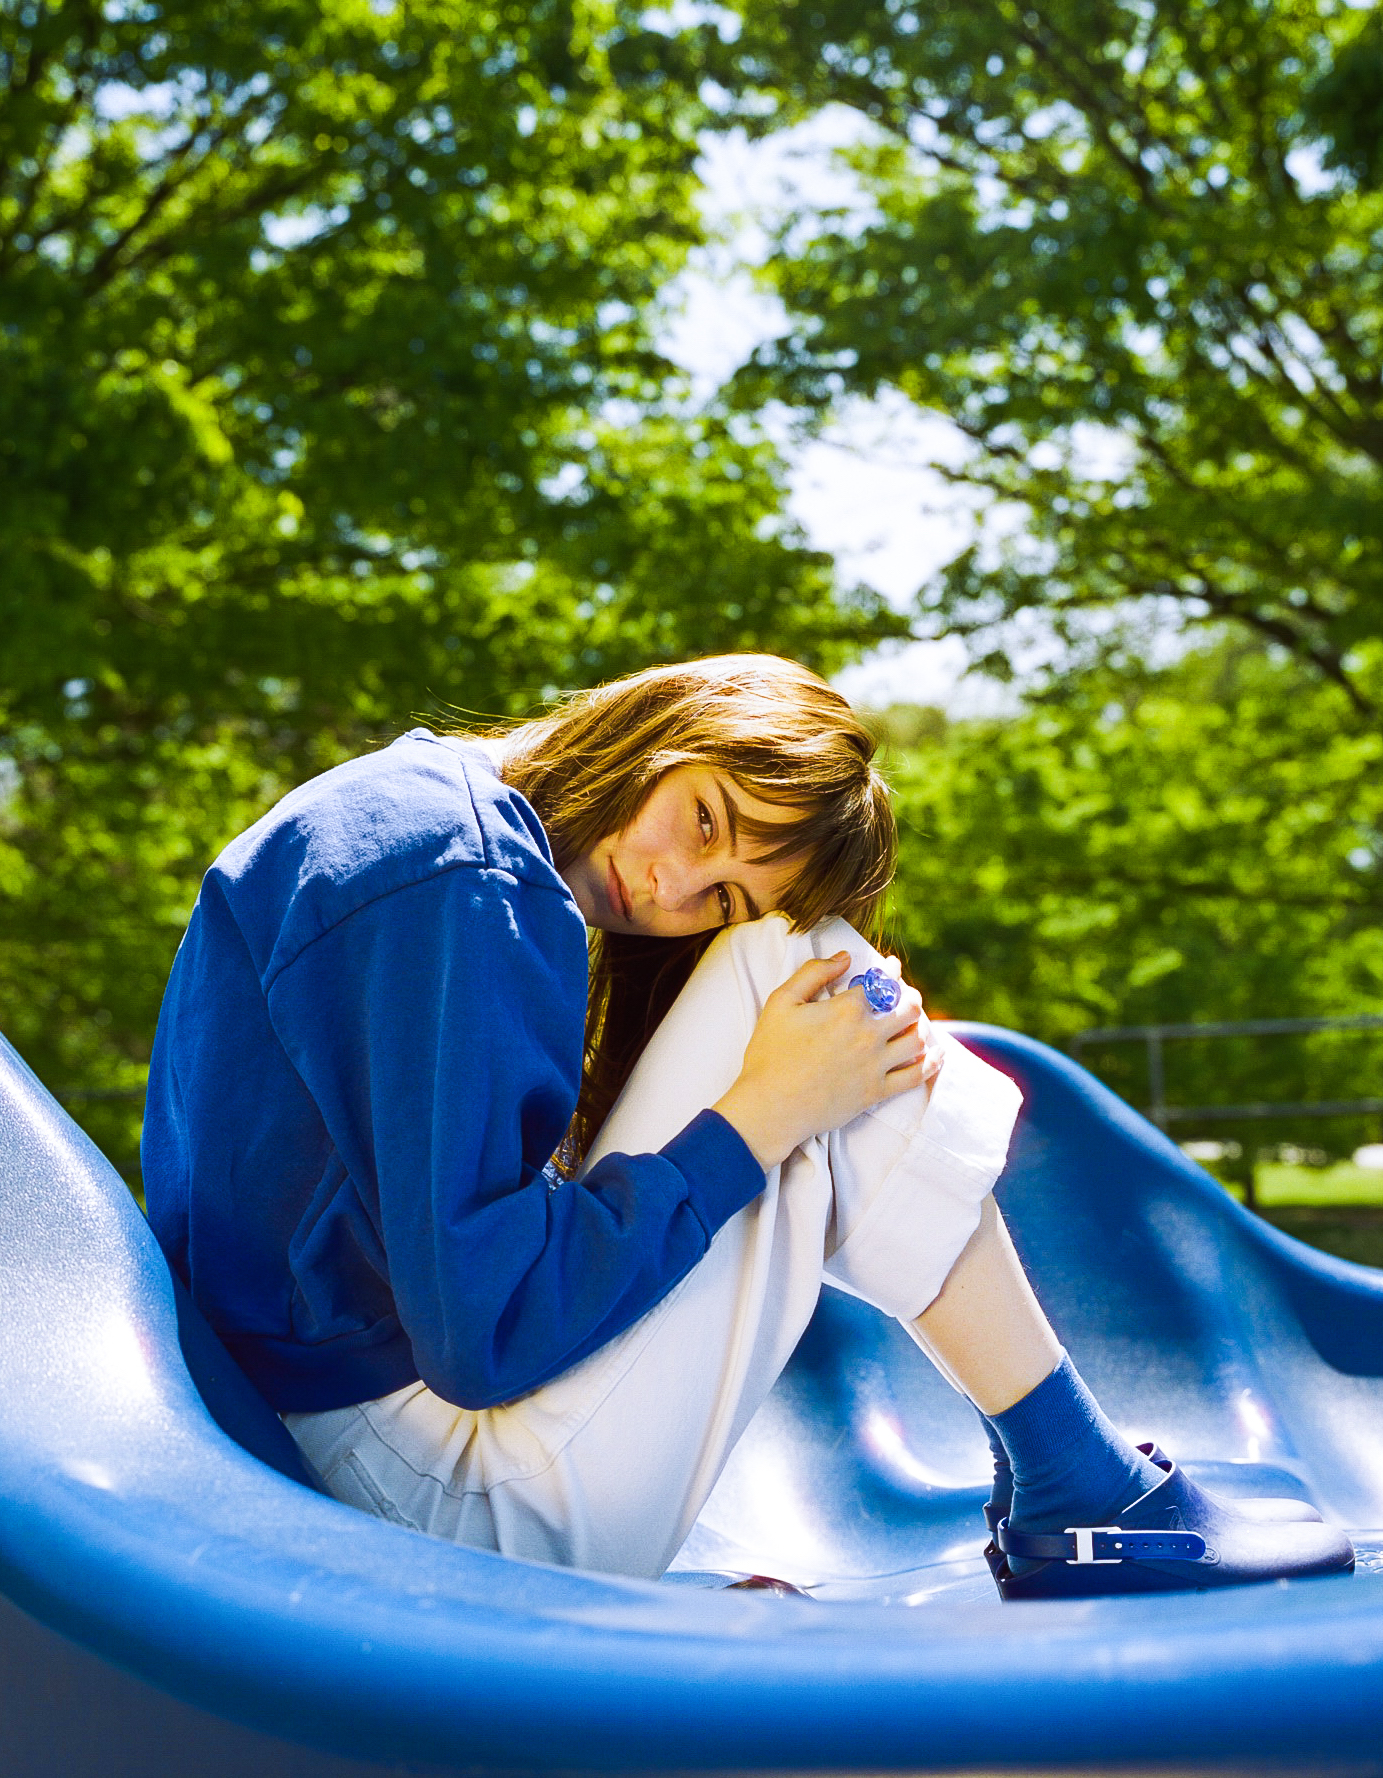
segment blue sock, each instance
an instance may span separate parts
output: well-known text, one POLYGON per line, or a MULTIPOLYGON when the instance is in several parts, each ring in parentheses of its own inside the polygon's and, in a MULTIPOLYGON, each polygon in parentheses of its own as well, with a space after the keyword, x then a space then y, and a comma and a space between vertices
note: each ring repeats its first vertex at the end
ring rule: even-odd
POLYGON ((990 1497, 985 1516, 991 1532, 996 1528, 999 1520, 1011 1513, 1013 1493, 1013 1475, 1009 1456, 1001 1438, 986 1416, 977 1409, 993 1458, 993 1478, 990 1497))
MULTIPOLYGON (((1165 1475, 1116 1431, 1099 1406, 1066 1355, 1044 1381, 1008 1410, 988 1417, 1012 1464, 1013 1494, 1010 1518, 1016 1530, 1046 1531, 1114 1522, 1119 1512, 1163 1480, 1165 1475)), ((1015 1573, 1027 1565, 1013 1562, 1015 1573)))

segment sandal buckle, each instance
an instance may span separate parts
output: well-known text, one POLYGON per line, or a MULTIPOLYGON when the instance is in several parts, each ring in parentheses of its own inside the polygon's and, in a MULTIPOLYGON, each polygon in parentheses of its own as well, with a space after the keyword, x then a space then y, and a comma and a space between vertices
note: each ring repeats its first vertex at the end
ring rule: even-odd
POLYGON ((1065 1527, 1065 1535, 1074 1536, 1076 1543, 1076 1556, 1066 1558, 1067 1565, 1119 1565, 1124 1559, 1119 1556, 1097 1557, 1094 1553, 1094 1538, 1096 1534, 1121 1534, 1122 1528, 1116 1525, 1089 1527, 1065 1527))

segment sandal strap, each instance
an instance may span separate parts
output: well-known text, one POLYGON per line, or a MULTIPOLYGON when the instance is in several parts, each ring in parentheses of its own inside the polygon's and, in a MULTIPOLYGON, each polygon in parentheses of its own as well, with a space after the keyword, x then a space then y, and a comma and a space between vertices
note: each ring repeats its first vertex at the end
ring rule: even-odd
POLYGON ((1128 1530, 1117 1526, 1071 1527, 1060 1533, 1038 1533, 1013 1530, 1005 1517, 996 1529, 995 1542, 1005 1555, 1032 1560, 1061 1560, 1074 1565, 1117 1563, 1128 1560, 1139 1561, 1200 1560, 1206 1555, 1206 1541, 1199 1533, 1170 1531, 1159 1532, 1128 1530))

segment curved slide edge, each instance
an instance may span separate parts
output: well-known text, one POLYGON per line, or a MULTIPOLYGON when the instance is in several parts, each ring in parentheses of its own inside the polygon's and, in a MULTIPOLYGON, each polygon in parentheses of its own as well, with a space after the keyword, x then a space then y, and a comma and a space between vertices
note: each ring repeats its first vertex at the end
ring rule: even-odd
MULTIPOLYGON (((152 1239, 114 1171, 10 1054, 0 1057, 0 1583, 15 1605, 122 1671, 216 1717, 388 1771, 408 1760, 441 1769, 840 1770, 1298 1757, 1371 1758, 1383 1738, 1383 1622, 1371 1592, 1332 1581, 1234 1595, 914 1612, 671 1589, 536 1567, 438 1544, 355 1513, 281 1478, 234 1446, 205 1412, 182 1363, 171 1287, 152 1239)), ((189 1746, 186 1771, 215 1771, 189 1746)))

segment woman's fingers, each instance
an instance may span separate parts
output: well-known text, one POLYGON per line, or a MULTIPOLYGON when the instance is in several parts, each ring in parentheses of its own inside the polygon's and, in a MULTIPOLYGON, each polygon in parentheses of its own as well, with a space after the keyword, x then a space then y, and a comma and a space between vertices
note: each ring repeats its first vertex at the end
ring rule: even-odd
POLYGON ((871 1038, 882 1043, 883 1085, 887 1097, 935 1079, 942 1065, 942 1054, 925 1014, 920 994, 914 987, 900 983, 902 992, 899 1004, 887 1013, 873 1012, 862 994, 850 994, 846 999, 858 1022, 857 1028, 866 1041, 871 1038))
POLYGON ((916 1029, 924 1041, 929 1037, 931 1028, 923 1009, 921 998, 915 989, 904 986, 899 1005, 887 1014, 869 1014, 871 1018, 878 1021, 880 1027, 889 1031, 891 1035, 910 1030, 916 1029))
POLYGON ((840 1127, 883 1100, 925 1084, 936 1075, 942 1061, 918 991, 901 982, 898 1006, 885 1013, 875 1013, 863 992, 849 990, 843 978, 853 965, 849 951, 808 961, 768 996, 748 1043, 739 1077, 715 1107, 740 1133, 765 1169, 777 1163, 807 1136, 840 1127))
POLYGON ((770 995, 770 999, 781 996, 783 1000, 800 1004, 810 1001, 843 973, 850 963, 849 951, 842 950, 831 957, 823 959, 811 959, 802 965, 770 995))
MULTIPOLYGON (((778 998, 781 1006, 811 1008, 819 1015, 854 1026, 852 1045, 862 1044, 879 1056, 892 1092, 900 1075, 920 1068, 922 1080, 934 1078, 942 1063, 918 989, 900 981, 901 996, 897 1007, 882 1013, 873 1010, 862 992, 842 991, 841 977, 854 966, 848 951, 840 951, 830 958, 808 960, 769 999, 778 998), (835 984, 835 992, 827 998, 823 992, 835 984)), ((884 960, 894 966, 889 973, 897 973, 897 958, 884 960)))
POLYGON ((891 1097, 921 1085, 930 1085, 943 1069, 946 1053, 938 1041, 930 1041, 890 1068, 885 1078, 886 1096, 891 1097))
POLYGON ((922 1069, 922 1078, 926 1083, 934 1080, 944 1064, 944 1049, 926 1021, 923 1019, 900 1028, 888 1041, 885 1054, 890 1056, 889 1076, 895 1077, 900 1070, 920 1065, 922 1069))
POLYGON ((882 1098, 891 1098, 926 1084, 929 1077, 926 1072, 926 1058, 922 1057, 915 1061, 890 1071, 884 1079, 882 1098))

